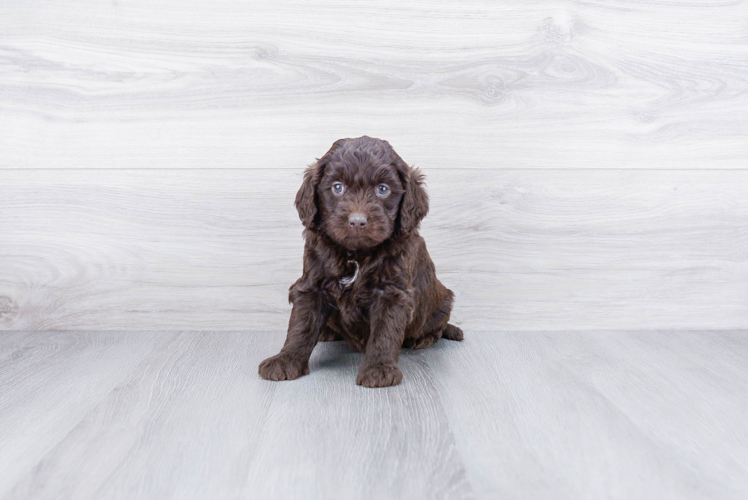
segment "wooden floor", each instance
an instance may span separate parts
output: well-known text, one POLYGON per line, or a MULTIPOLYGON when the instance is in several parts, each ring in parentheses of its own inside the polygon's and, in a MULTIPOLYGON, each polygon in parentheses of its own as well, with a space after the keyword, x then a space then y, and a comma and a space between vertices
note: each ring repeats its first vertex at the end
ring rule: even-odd
POLYGON ((362 358, 339 342, 318 345, 313 356, 310 375, 294 382, 268 382, 257 377, 257 363, 282 345, 282 332, 52 332, 12 331, 0 335, 0 499, 258 499, 357 498, 408 499, 463 498, 592 499, 744 499, 748 494, 748 331, 467 332, 464 343, 442 341, 429 350, 402 352, 403 382, 399 387, 370 390, 355 385, 355 375, 362 358))

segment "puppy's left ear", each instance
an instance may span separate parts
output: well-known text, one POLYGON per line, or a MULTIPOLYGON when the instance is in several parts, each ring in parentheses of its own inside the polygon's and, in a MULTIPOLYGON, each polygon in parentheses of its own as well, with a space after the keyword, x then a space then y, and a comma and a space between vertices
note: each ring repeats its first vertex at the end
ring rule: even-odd
POLYGON ((425 176, 416 168, 409 167, 398 155, 395 164, 397 170, 405 191, 402 199, 399 214, 399 225, 401 234, 407 234, 418 227, 420 222, 427 214, 429 210, 429 199, 424 187, 425 181, 425 176))

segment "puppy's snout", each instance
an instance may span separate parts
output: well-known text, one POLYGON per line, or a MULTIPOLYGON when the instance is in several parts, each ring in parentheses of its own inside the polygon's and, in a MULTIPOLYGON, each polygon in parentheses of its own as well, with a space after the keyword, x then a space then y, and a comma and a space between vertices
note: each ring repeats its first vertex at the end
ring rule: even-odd
POLYGON ((364 228, 367 224, 367 217, 360 213, 353 213, 349 216, 348 221, 349 227, 354 228, 364 228))

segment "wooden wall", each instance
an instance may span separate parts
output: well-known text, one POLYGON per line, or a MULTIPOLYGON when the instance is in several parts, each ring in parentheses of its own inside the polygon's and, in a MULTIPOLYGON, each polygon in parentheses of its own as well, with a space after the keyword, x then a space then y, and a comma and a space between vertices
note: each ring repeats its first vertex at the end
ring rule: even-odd
POLYGON ((66 2, 11 0, 0 3, 0 329, 178 329, 283 330, 288 322, 287 288, 300 275, 303 241, 293 201, 304 167, 322 155, 337 138, 365 135, 387 139, 405 160, 426 172, 433 210, 421 226, 442 281, 457 293, 453 320, 468 330, 657 329, 722 329, 748 326, 748 3, 696 1, 511 1, 423 2, 184 0, 179 2, 70 0, 66 2))

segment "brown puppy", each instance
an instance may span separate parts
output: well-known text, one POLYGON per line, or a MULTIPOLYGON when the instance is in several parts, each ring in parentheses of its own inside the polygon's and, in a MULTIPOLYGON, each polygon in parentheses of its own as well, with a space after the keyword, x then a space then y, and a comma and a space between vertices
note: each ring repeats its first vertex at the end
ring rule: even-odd
POLYGON ((304 230, 305 244, 303 274, 289 289, 289 300, 293 305, 286 342, 279 354, 263 361, 259 366, 259 375, 268 380, 291 380, 309 373, 308 360, 318 340, 344 339, 352 349, 365 352, 365 360, 358 373, 357 384, 372 387, 396 386, 403 378, 397 363, 401 347, 416 349, 429 347, 442 337, 452 340, 463 340, 462 330, 448 323, 454 295, 436 278, 434 265, 427 251, 424 239, 419 235, 418 225, 428 211, 428 197, 423 187, 423 175, 406 164, 386 141, 363 136, 359 138, 338 140, 324 156, 307 169, 295 202, 304 230))

